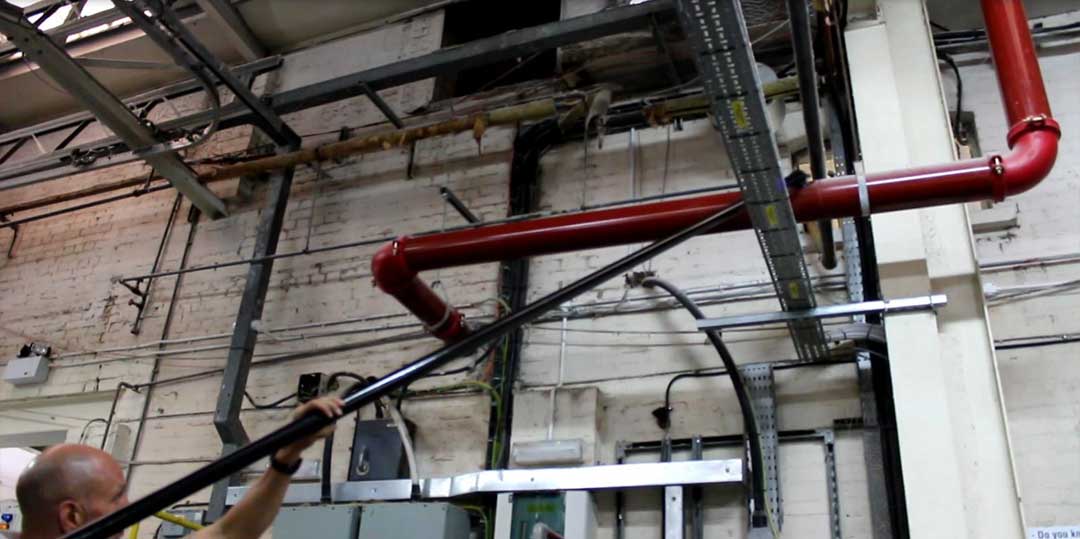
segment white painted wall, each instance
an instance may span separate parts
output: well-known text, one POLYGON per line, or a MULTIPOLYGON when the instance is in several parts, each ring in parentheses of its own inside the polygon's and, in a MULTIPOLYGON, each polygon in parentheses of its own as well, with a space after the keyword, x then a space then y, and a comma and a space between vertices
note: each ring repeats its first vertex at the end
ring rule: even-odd
MULTIPOLYGON (((1080 455, 1080 413, 1075 395, 1080 379, 1080 369, 1075 360, 1080 352, 1080 343, 997 351, 997 355, 1027 526, 1080 525, 1080 472, 1074 464, 1080 455)), ((1038 51, 1054 117, 1061 123, 1063 132, 1057 162, 1049 178, 1037 188, 987 210, 970 204, 973 220, 997 211, 1016 212, 1019 226, 975 236, 980 264, 1080 252, 1080 222, 1075 209, 1080 200, 1080 139, 1074 133, 1080 119, 1080 104, 1075 97, 1080 89, 1080 75, 1075 68, 1080 60, 1080 43, 1073 39, 1044 42, 1038 51)), ((995 340, 1043 335, 1053 336, 1080 332, 1080 320, 1076 315, 1080 294, 1075 286, 1040 291, 1037 287, 1030 296, 988 303, 995 340)), ((964 84, 963 109, 975 112, 979 141, 984 153, 1007 151, 1004 135, 1008 129, 1001 106, 999 92, 987 52, 957 56, 964 84)), ((982 282, 988 287, 1033 286, 1080 279, 1080 263, 1076 262, 1014 270, 982 272, 982 282)), ((1080 11, 1038 21, 1048 26, 1080 21, 1080 11)), ((955 105, 955 80, 951 70, 943 70, 943 83, 953 109, 955 105)))
POLYGON ((0 500, 11 500, 15 498, 15 486, 19 476, 29 463, 33 460, 36 455, 33 451, 21 448, 0 448, 0 500))

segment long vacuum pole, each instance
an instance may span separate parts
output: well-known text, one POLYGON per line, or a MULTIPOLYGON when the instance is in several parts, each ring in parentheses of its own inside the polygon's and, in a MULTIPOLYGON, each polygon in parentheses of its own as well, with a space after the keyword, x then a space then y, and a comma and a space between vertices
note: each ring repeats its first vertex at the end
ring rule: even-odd
MULTIPOLYGON (((480 347, 537 318, 556 307, 695 236, 713 231, 741 211, 743 205, 739 202, 677 233, 626 256, 532 303, 520 310, 476 331, 466 338, 430 353, 373 383, 343 395, 345 416, 414 381, 449 361, 473 352, 480 347)), ((121 509, 66 535, 61 539, 106 539, 225 477, 235 473, 293 441, 309 436, 335 421, 321 414, 302 416, 242 448, 213 462, 121 509)), ((314 350, 300 353, 295 357, 322 355, 326 350, 314 350)), ((348 347, 340 346, 333 349, 339 351, 348 347)))

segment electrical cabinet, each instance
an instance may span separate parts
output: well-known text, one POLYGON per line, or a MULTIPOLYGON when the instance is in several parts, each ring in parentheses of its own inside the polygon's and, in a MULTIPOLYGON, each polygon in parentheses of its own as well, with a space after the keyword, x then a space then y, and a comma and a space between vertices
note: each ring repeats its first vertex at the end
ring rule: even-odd
POLYGON ((470 520, 465 510, 447 503, 381 503, 364 505, 362 512, 358 539, 468 539, 470 534, 470 520))
POLYGON ((332 505, 284 507, 273 523, 272 536, 275 539, 469 539, 471 528, 469 517, 465 510, 448 503, 377 503, 360 505, 332 505))
POLYGON ((536 533, 537 530, 546 530, 570 539, 594 539, 598 528, 595 504, 592 494, 586 491, 566 491, 546 493, 512 493, 500 494, 497 499, 496 512, 495 539, 531 539, 535 537, 547 537, 545 533, 536 533))
POLYGON ((394 422, 389 419, 375 419, 373 420, 357 420, 350 460, 348 475, 349 481, 387 480, 409 477, 407 460, 402 439, 394 422))
POLYGON ((272 536, 276 539, 356 539, 361 507, 356 505, 322 505, 315 506, 283 507, 274 521, 272 528, 272 536))

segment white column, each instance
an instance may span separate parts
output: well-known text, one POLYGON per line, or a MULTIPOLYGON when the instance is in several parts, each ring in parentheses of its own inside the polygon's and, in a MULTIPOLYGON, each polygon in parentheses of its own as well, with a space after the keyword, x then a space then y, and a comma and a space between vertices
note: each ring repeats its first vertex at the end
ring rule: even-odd
MULTIPOLYGON (((950 303, 938 313, 913 313, 888 316, 886 323, 907 509, 912 537, 1023 537, 1023 523, 993 347, 965 206, 959 205, 875 215, 873 224, 884 297, 946 293, 950 303)), ((879 20, 850 26, 846 35, 864 165, 869 172, 954 160, 955 156, 930 30, 921 0, 879 0, 879 20)))

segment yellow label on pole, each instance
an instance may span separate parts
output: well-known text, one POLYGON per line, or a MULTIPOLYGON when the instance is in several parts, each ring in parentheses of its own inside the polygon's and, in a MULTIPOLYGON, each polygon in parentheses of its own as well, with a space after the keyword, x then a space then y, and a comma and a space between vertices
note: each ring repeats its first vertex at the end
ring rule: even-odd
POLYGON ((801 295, 801 289, 799 283, 795 282, 791 282, 789 285, 789 297, 793 299, 798 299, 801 295))
POLYGON ((770 227, 775 227, 779 225, 779 219, 776 207, 772 204, 768 204, 765 209, 765 212, 768 223, 770 227))
POLYGON ((745 101, 742 99, 738 99, 731 102, 730 108, 736 125, 738 128, 743 129, 750 127, 750 122, 747 111, 745 101))

